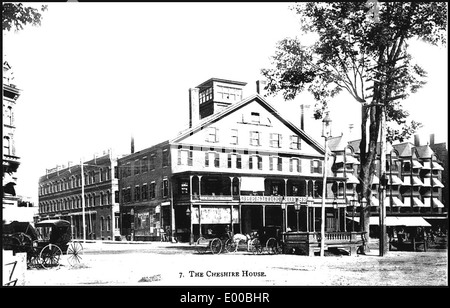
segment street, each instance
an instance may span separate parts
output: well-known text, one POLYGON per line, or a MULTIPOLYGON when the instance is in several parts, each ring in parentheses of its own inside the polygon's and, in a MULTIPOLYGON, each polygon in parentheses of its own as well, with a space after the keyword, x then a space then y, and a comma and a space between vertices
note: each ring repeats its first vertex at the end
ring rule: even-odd
POLYGON ((26 271, 25 286, 84 286, 89 285, 112 286, 321 286, 448 286, 448 261, 446 249, 423 252, 390 251, 385 257, 378 256, 378 250, 373 248, 365 255, 352 256, 342 255, 329 255, 322 258, 318 256, 313 257, 294 255, 270 255, 266 253, 254 255, 241 248, 237 253, 208 254, 198 254, 193 246, 188 244, 152 242, 144 243, 84 243, 82 262, 72 267, 67 263, 66 256, 62 256, 61 265, 58 269, 30 269, 26 271))

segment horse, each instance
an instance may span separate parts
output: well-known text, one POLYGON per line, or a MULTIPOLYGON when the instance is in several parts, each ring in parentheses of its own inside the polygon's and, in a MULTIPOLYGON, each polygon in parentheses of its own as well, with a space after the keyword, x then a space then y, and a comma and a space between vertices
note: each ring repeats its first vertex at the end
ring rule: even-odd
POLYGON ((251 242, 251 238, 249 234, 245 234, 237 233, 233 235, 232 240, 235 244, 236 248, 235 251, 237 251, 238 245, 241 243, 245 243, 247 244, 247 248, 249 251, 249 247, 251 242))

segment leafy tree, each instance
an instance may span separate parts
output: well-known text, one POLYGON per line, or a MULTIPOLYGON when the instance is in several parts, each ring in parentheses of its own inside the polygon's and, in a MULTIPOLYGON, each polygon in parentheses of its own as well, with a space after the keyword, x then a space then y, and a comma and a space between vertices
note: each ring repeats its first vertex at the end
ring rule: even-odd
POLYGON ((42 5, 40 9, 35 8, 31 7, 26 7, 21 3, 2 3, 2 26, 3 30, 9 31, 13 28, 16 31, 22 30, 27 24, 32 24, 33 26, 37 26, 41 25, 41 21, 42 17, 41 12, 47 11, 47 5, 42 5))
MULTIPOLYGON (((319 37, 314 44, 307 47, 302 45, 299 39, 286 38, 278 43, 275 54, 272 58, 272 68, 261 71, 268 81, 267 90, 269 94, 281 93, 286 100, 294 99, 298 93, 306 89, 313 94, 316 101, 315 116, 319 120, 331 99, 343 90, 351 94, 355 100, 361 104, 362 112, 360 153, 361 163, 360 168, 361 190, 365 199, 370 200, 372 179, 375 170, 376 147, 379 136, 380 126, 384 117, 388 123, 395 124, 401 128, 388 127, 387 141, 402 140, 412 135, 421 124, 417 122, 405 123, 409 113, 402 108, 401 101, 425 85, 426 73, 418 64, 414 64, 408 49, 409 40, 418 38, 433 45, 446 44, 447 10, 447 2, 387 2, 379 3, 374 0, 365 2, 300 3, 292 7, 300 17, 303 33, 316 33, 319 37)), ((361 218, 363 231, 369 231, 370 203, 365 209, 361 208, 361 218)))

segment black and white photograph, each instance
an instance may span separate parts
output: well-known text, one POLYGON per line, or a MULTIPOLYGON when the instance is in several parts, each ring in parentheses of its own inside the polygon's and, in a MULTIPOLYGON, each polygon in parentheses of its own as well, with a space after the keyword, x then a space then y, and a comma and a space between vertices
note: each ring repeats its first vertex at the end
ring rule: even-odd
POLYGON ((186 288, 184 292, 174 293, 170 301, 181 304, 274 303, 276 287, 448 287, 448 92, 448 2, 384 2, 370 1, 342 2, 2 2, 3 60, 2 287, 105 287, 186 288))

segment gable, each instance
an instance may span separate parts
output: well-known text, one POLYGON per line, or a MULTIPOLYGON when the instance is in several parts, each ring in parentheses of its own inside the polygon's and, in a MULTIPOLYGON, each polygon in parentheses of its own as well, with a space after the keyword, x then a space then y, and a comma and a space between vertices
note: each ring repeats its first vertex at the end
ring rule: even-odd
POLYGON ((256 95, 231 106, 219 113, 213 115, 195 127, 184 132, 172 140, 173 143, 177 143, 193 145, 209 145, 213 147, 246 149, 250 151, 269 151, 294 152, 299 155, 314 156, 322 156, 324 151, 318 142, 314 140, 292 124, 281 117, 279 113, 263 99, 260 96, 256 95), (297 139, 299 137, 300 149, 297 149, 297 139))

